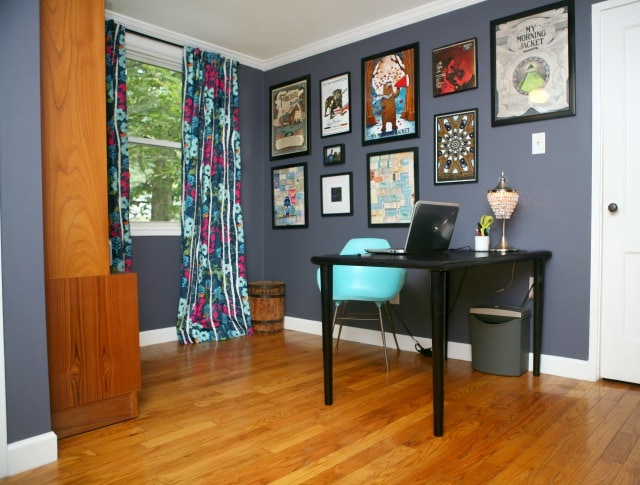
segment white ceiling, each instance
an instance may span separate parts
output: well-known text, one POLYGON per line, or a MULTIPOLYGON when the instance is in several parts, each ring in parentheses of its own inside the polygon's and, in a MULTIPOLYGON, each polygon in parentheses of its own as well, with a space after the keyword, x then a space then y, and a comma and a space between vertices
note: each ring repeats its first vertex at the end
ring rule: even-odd
POLYGON ((106 0, 107 17, 116 19, 130 29, 171 41, 184 44, 194 40, 201 41, 194 45, 209 48, 251 66, 265 70, 431 17, 485 0, 251 0, 106 0))

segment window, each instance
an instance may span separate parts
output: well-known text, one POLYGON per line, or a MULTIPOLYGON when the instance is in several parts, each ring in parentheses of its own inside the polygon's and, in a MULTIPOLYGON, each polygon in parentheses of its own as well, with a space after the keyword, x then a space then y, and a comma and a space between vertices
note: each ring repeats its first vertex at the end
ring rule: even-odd
POLYGON ((127 99, 130 176, 130 216, 132 235, 180 235, 181 175, 182 75, 181 71, 182 49, 174 46, 133 34, 127 32, 127 99))

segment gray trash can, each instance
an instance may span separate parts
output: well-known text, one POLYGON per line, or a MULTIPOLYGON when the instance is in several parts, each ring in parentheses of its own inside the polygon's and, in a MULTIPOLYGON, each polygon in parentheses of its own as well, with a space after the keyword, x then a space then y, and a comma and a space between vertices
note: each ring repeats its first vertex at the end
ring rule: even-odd
POLYGON ((510 376, 519 376, 528 371, 529 364, 530 326, 531 310, 522 307, 502 306, 470 307, 470 325, 472 356, 472 365, 475 370, 492 374, 510 376))

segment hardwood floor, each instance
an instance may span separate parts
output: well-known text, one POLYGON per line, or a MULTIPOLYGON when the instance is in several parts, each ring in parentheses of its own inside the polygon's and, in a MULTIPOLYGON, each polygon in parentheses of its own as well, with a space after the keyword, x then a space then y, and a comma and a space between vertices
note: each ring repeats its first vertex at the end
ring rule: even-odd
POLYGON ((321 337, 287 331, 224 342, 184 346, 170 342, 141 349, 143 388, 139 395, 139 418, 60 440, 58 462, 2 480, 0 483, 100 483, 157 484, 192 483, 222 484, 239 483, 342 483, 347 484, 380 483, 570 483, 640 483, 640 386, 605 381, 593 383, 545 375, 535 379, 530 372, 520 377, 494 376, 473 371, 470 362, 449 359, 446 364, 444 437, 432 437, 431 359, 412 352, 390 353, 391 372, 385 372, 382 348, 343 341, 334 359, 334 404, 328 407, 323 404, 321 337))

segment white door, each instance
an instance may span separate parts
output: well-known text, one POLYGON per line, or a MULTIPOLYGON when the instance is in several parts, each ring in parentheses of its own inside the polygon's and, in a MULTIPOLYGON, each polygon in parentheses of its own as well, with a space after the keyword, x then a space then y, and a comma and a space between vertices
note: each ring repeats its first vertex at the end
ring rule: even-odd
POLYGON ((600 377, 636 383, 640 383, 640 148, 638 143, 640 136, 640 1, 616 0, 593 5, 594 111, 594 182, 593 227, 594 245, 600 249, 595 270, 601 270, 599 311, 600 377))

